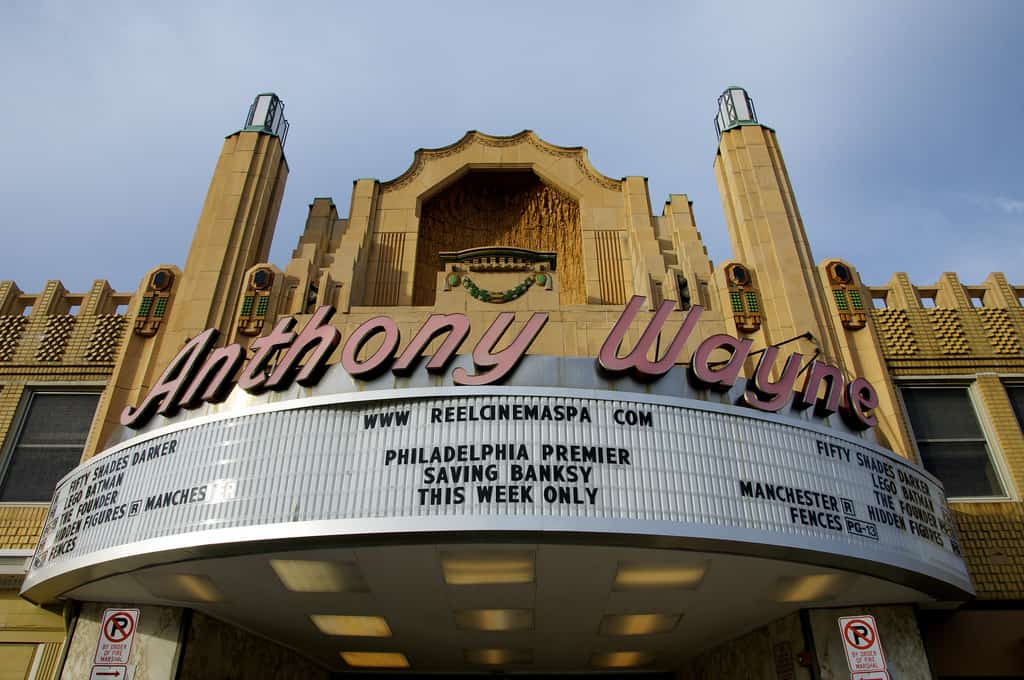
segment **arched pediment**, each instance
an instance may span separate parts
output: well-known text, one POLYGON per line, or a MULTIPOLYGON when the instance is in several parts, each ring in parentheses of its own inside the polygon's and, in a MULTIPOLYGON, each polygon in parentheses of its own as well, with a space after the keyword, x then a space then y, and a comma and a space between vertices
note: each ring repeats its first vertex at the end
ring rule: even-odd
POLYGON ((453 144, 435 149, 417 149, 410 167, 396 178, 380 183, 381 192, 410 191, 421 200, 471 169, 531 169, 543 180, 577 196, 598 191, 621 192, 622 183, 597 171, 588 159, 587 152, 583 147, 563 147, 544 141, 530 129, 510 136, 493 136, 471 130, 453 144))

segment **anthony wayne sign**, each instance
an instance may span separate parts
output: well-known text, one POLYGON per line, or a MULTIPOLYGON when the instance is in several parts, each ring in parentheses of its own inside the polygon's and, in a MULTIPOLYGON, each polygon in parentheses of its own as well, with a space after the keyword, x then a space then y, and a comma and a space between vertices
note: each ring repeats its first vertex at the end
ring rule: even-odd
MULTIPOLYGON (((155 415, 172 416, 178 411, 225 400, 236 385, 249 393, 286 390, 293 382, 310 387, 320 380, 342 338, 339 329, 329 324, 335 310, 331 306, 320 307, 297 334, 295 317, 281 318, 270 333, 251 342, 252 355, 246 362, 246 350, 238 343, 215 349, 218 331, 210 328, 192 339, 173 359, 140 405, 126 407, 120 417, 122 425, 139 430, 155 415)), ((801 389, 793 395, 804 357, 796 352, 786 358, 777 380, 771 378, 780 351, 775 345, 762 349, 758 363, 738 403, 764 412, 777 412, 792 402, 799 408, 812 408, 820 416, 840 411, 848 425, 855 429, 871 428, 878 422, 870 411, 878 405, 878 394, 868 381, 858 376, 847 383, 839 367, 812 359, 801 389)), ((432 341, 443 338, 438 350, 425 361, 428 373, 444 373, 471 330, 468 316, 457 313, 431 315, 399 354, 400 333, 396 322, 387 316, 378 316, 360 325, 342 344, 340 364, 353 378, 369 379, 389 369, 399 377, 411 373, 432 341), (361 349, 378 336, 383 336, 379 347, 370 356, 360 358, 361 349)), ((618 356, 628 330, 645 304, 645 298, 634 295, 605 340, 597 358, 598 369, 610 376, 631 375, 643 381, 657 380, 675 366, 704 309, 693 306, 659 358, 647 359, 676 303, 664 300, 627 356, 618 356)), ((504 349, 496 350, 516 315, 506 311, 497 316, 472 351, 476 374, 458 366, 451 372, 454 385, 480 386, 500 383, 517 365, 547 322, 548 313, 536 312, 504 349)), ((718 333, 702 340, 689 360, 688 378, 699 388, 727 391, 736 383, 751 352, 752 340, 718 333), (726 360, 711 360, 715 352, 727 354, 726 360)))

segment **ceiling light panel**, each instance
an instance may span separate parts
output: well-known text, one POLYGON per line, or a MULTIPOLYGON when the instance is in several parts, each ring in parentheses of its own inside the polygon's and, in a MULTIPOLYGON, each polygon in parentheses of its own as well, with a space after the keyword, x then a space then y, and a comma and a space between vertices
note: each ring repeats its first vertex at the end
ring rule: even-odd
POLYGON ((356 562, 339 562, 304 560, 270 560, 271 566, 286 589, 295 592, 368 592, 369 589, 356 562))
POLYGON ((465 649, 464 654, 466 662, 475 665, 498 665, 531 664, 533 660, 533 651, 529 649, 465 649))
POLYGON ((310 617, 315 626, 326 635, 343 636, 374 637, 391 637, 392 632, 385 618, 379 616, 315 614, 310 617))
POLYGON ((405 654, 398 652, 340 651, 341 658, 350 666, 358 668, 409 668, 410 664, 405 654))
POLYGON ((528 551, 445 551, 440 554, 445 583, 452 585, 526 584, 535 582, 535 553, 528 551))
POLYGON ((204 575, 186 574, 163 574, 159 575, 145 575, 139 578, 140 583, 153 595, 158 598, 168 600, 192 602, 216 602, 223 601, 224 597, 209 577, 204 575))
POLYGON ((786 577, 780 578, 777 584, 774 600, 778 602, 789 603, 809 602, 833 599, 846 584, 846 576, 842 574, 815 574, 797 577, 786 577))
POLYGON ((708 565, 707 561, 689 563, 661 562, 619 562, 613 587, 615 591, 630 590, 661 589, 693 589, 699 586, 705 575, 708 565))
POLYGON ((474 609, 455 611, 455 622, 458 629, 465 630, 494 631, 505 631, 528 630, 533 628, 533 611, 529 609, 474 609))
POLYGON ((598 668, 624 668, 642 666, 653 663, 654 659, 654 655, 649 652, 633 651, 613 651, 594 653, 591 657, 590 662, 591 666, 598 668))
POLYGON ((644 614, 611 614, 603 616, 599 630, 600 634, 608 636, 635 635, 646 635, 671 632, 679 622, 682 614, 646 613, 644 614))

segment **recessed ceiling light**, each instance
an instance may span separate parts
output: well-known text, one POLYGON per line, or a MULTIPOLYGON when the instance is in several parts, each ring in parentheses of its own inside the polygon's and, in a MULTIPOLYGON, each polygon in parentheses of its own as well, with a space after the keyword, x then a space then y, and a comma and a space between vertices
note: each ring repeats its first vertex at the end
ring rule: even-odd
POLYGON ((312 621, 320 631, 327 635, 371 637, 390 637, 392 632, 385 618, 378 616, 348 615, 335 615, 315 614, 310 617, 312 621))
POLYGON ((592 655, 590 661, 591 666, 599 668, 620 668, 641 666, 649 664, 654 661, 654 653, 638 651, 614 651, 612 652, 599 652, 592 655))
POLYGON ((498 665, 529 664, 533 662, 533 653, 531 649, 465 649, 464 654, 467 663, 478 665, 498 665))
POLYGON ((458 628, 464 630, 499 631, 526 630, 533 628, 533 611, 528 609, 475 609, 473 610, 460 610, 455 612, 455 621, 458 628))
POLYGON ((773 599, 778 602, 790 603, 809 602, 832 599, 847 582, 847 576, 843 574, 814 574, 797 577, 782 577, 778 581, 773 599))
POLYGON ((351 667, 370 668, 409 668, 410 666, 408 659, 403 653, 397 652, 342 651, 340 654, 344 661, 351 667))
POLYGON ((646 635, 670 632, 678 624, 682 614, 647 613, 649 614, 607 614, 602 619, 599 631, 601 635, 646 635))
POLYGON ((613 588, 615 590, 654 589, 695 589, 702 581, 706 573, 708 561, 690 562, 619 562, 613 588))
POLYGON ((368 592, 369 589, 356 562, 340 562, 305 560, 284 560, 272 559, 269 563, 286 589, 296 592, 368 592))
POLYGON ((138 577, 139 582, 154 596, 162 599, 192 602, 216 602, 224 600, 223 596, 209 577, 204 575, 186 574, 174 574, 162 575, 149 574, 138 577))
POLYGON ((441 559, 445 582, 450 585, 502 584, 521 584, 534 582, 535 560, 533 551, 500 551, 486 552, 482 551, 460 552, 441 552, 441 559))

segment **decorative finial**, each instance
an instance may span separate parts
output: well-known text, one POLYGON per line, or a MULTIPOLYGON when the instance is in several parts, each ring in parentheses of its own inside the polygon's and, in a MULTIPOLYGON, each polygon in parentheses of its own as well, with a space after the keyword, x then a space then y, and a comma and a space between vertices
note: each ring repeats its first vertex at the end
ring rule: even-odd
POLYGON ((737 86, 729 86, 718 99, 718 112, 714 120, 717 135, 720 139, 723 132, 730 129, 744 125, 758 124, 753 102, 750 98, 745 89, 737 86))
POLYGON ((257 95, 249 110, 244 129, 248 131, 258 131, 270 133, 280 138, 282 147, 284 146, 290 125, 283 115, 284 102, 275 93, 262 93, 257 95))

